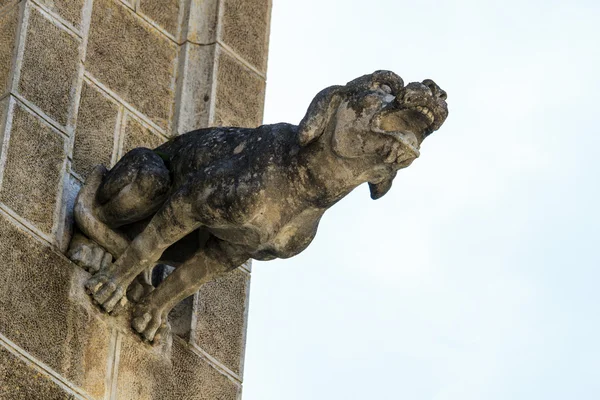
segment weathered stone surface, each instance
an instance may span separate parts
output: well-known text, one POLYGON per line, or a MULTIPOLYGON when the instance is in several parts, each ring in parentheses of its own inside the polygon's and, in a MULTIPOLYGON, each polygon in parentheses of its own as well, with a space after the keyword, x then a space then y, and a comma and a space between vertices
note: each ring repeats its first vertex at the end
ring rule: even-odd
POLYGON ((175 338, 173 342, 171 359, 160 351, 128 335, 123 335, 120 357, 118 368, 117 387, 118 398, 129 399, 166 400, 235 400, 240 390, 239 386, 215 369, 199 356, 191 351, 188 345, 180 339, 175 338))
POLYGON ((107 366, 110 331, 106 325, 94 316, 95 311, 86 299, 81 288, 87 274, 70 262, 59 253, 35 240, 5 217, 0 215, 0 258, 7 267, 0 270, 0 332, 36 358, 40 360, 95 397, 101 398, 105 390, 105 377, 107 366), (91 307, 85 308, 73 301, 72 287, 78 299, 91 307))
POLYGON ((173 378, 175 385, 175 393, 171 398, 174 400, 178 399, 201 400, 236 400, 241 393, 241 387, 229 378, 222 374, 196 354, 191 351, 188 344, 180 340, 174 340, 173 347, 173 378))
POLYGON ((160 348, 154 348, 129 334, 123 334, 118 366, 118 373, 116 385, 119 398, 128 399, 139 399, 154 400, 171 399, 175 389, 172 371, 172 365, 168 355, 163 353, 160 348))
POLYGON ((217 126, 229 126, 256 127, 262 123, 265 89, 265 82, 262 78, 229 55, 224 51, 218 51, 218 60, 216 106, 213 124, 217 126))
MULTIPOLYGON (((7 119, 8 105, 10 100, 10 96, 7 96, 0 100, 0 137, 3 137, 5 129, 5 125, 7 121, 7 119)), ((3 142, 0 142, 0 152, 1 152, 3 144, 3 142)))
POLYGON ((0 17, 0 96, 8 91, 10 84, 9 80, 12 74, 11 74, 13 58, 16 44, 16 34, 19 17, 19 5, 15 5, 10 9, 5 11, 0 17))
POLYGON ((194 342, 205 351, 225 365, 232 371, 241 376, 243 364, 246 328, 246 321, 250 284, 250 274, 238 268, 232 273, 204 285, 197 294, 195 313, 197 322, 193 336, 194 342))
POLYGON ((81 187, 81 183, 71 174, 65 174, 63 177, 63 182, 62 205, 60 214, 60 218, 56 234, 56 243, 59 251, 66 253, 73 235, 75 223, 73 216, 73 209, 77 195, 81 187))
POLYGON ((33 103, 62 126, 66 125, 75 90, 79 64, 79 40, 70 35, 47 19, 39 12, 35 8, 31 8, 29 24, 18 90, 25 98, 33 103))
POLYGON ((130 10, 121 3, 110 0, 95 0, 94 5, 86 59, 86 68, 90 73, 161 127, 167 129, 169 124, 174 98, 175 63, 177 55, 177 45, 140 18, 135 16, 130 10))
POLYGON ((222 6, 224 10, 222 18, 221 39, 229 46, 246 60, 262 72, 266 72, 267 64, 268 43, 271 0, 224 0, 222 6))
POLYGON ((125 122, 125 126, 123 127, 124 135, 122 155, 135 148, 142 147, 153 149, 157 147, 164 142, 164 139, 156 134, 130 116, 128 115, 125 122))
POLYGON ((0 12, 3 12, 7 10, 3 9, 8 6, 11 6, 20 1, 21 0, 0 0, 0 12))
POLYGON ((180 17, 183 7, 182 0, 140 0, 139 7, 139 12, 143 13, 176 38, 179 37, 180 17))
POLYGON ((69 22, 76 28, 80 28, 82 16, 82 9, 86 0, 41 0, 39 1, 52 11, 64 19, 69 22))
POLYGON ((200 128, 207 127, 209 123, 210 106, 214 99, 212 99, 212 89, 213 65, 215 58, 216 45, 210 45, 202 46, 188 42, 182 46, 182 52, 186 53, 181 93, 180 107, 177 124, 176 133, 181 134, 200 128))
POLYGON ((214 42, 215 44, 218 24, 218 20, 219 0, 190 0, 189 21, 187 29, 187 40, 193 43, 206 45, 214 42))
POLYGON ((37 399, 50 400, 64 400, 73 398, 59 386, 47 377, 31 367, 4 348, 0 347, 0 399, 13 400, 33 400, 37 399))
POLYGON ((20 105, 16 104, 14 113, 2 186, 0 193, 0 200, 20 215, 28 220, 44 232, 51 234, 58 193, 61 186, 61 174, 63 170, 66 158, 63 138, 20 105))
POLYGON ((110 167, 114 146, 115 129, 118 115, 118 105, 98 91, 94 86, 84 83, 82 91, 75 135, 74 139, 73 160, 72 168, 76 173, 85 178, 95 165, 100 164, 110 167))

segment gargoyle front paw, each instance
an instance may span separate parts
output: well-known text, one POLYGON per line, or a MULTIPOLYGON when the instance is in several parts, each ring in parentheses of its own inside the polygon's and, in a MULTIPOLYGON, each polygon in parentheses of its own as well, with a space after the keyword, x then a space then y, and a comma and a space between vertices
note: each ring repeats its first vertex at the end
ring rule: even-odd
POLYGON ((142 336, 146 340, 150 342, 159 342, 169 331, 170 327, 167 321, 167 314, 159 309, 142 303, 136 306, 133 311, 132 328, 142 336))
POLYGON ((120 302, 124 305, 128 299, 125 297, 126 287, 107 275, 102 273, 98 273, 88 280, 85 284, 86 291, 92 296, 93 300, 101 306, 105 311, 109 313, 113 311, 116 305, 120 302))
POLYGON ((103 248, 94 242, 80 235, 77 236, 80 236, 73 239, 70 245, 67 255, 72 261, 89 272, 94 273, 108 266, 112 260, 112 255, 103 248))

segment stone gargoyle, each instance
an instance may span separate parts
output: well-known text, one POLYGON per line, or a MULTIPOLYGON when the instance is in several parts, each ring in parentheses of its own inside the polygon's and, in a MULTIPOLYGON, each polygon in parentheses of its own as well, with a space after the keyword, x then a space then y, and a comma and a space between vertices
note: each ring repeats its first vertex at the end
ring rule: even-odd
POLYGON ((292 257, 305 249, 312 241, 323 213, 362 183, 368 182, 372 199, 378 199, 389 191, 398 170, 407 167, 418 157, 422 141, 441 126, 448 114, 445 92, 431 80, 405 85, 399 76, 389 71, 377 71, 340 86, 328 87, 316 95, 299 126, 282 123, 255 128, 217 127, 197 130, 174 138, 155 149, 137 148, 129 152, 109 171, 98 165, 88 177, 76 200, 74 215, 78 231, 70 244, 69 257, 94 273, 85 285, 87 292, 108 313, 128 298, 137 303, 133 309, 132 328, 152 342, 166 328, 168 312, 182 300, 196 292, 201 285, 237 268, 248 259, 267 260, 292 257), (174 266, 175 270, 154 289, 147 273, 158 263, 174 266))

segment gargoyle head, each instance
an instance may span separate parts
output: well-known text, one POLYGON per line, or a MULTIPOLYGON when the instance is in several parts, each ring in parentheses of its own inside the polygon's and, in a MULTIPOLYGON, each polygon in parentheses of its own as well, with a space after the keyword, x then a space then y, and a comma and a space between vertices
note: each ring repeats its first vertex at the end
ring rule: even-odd
POLYGON ((331 148, 337 156, 347 159, 355 159, 361 163, 370 188, 372 199, 378 199, 389 191, 397 171, 408 166, 418 157, 421 143, 429 135, 441 127, 448 114, 446 101, 447 95, 434 81, 428 79, 420 83, 414 82, 405 86, 402 78, 390 71, 377 71, 356 79, 343 86, 333 86, 323 90, 315 97, 299 127, 299 140, 302 145, 307 145, 327 132, 331 132, 331 148))

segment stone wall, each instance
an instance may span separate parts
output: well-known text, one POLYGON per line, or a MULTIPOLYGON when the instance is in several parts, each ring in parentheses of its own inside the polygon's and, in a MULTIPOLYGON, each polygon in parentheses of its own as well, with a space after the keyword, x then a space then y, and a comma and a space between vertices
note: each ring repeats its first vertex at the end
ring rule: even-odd
POLYGON ((241 394, 250 274, 249 265, 218 281, 205 285, 198 294, 182 303, 172 314, 175 334, 172 340, 153 347, 144 343, 129 329, 127 314, 111 317, 100 313, 81 289, 88 274, 64 257, 72 231, 70 209, 83 180, 95 164, 113 165, 127 150, 139 146, 154 147, 170 137, 197 128, 215 125, 258 126, 262 120, 271 1, 259 0, 0 0, 0 245, 0 399, 239 399, 241 394))

